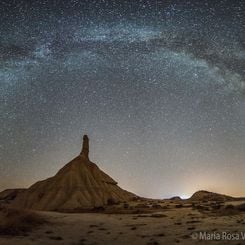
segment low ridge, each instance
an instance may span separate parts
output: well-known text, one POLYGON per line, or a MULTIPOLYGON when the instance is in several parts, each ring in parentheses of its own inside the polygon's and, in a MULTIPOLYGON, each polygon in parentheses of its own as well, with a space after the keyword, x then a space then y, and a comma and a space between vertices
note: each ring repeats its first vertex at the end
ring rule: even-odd
POLYGON ((211 192, 202 190, 196 192, 187 200, 194 201, 230 201, 234 200, 234 198, 230 196, 225 195, 211 192))

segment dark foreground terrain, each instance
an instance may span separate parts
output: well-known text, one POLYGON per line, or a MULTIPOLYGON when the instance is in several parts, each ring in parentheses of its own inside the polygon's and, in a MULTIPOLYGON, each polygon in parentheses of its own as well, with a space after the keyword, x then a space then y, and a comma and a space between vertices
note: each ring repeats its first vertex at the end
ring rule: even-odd
POLYGON ((210 244, 245 244, 245 237, 243 237, 245 230, 245 206, 244 201, 232 201, 226 202, 218 201, 184 201, 176 199, 172 200, 157 200, 143 199, 132 202, 113 205, 92 213, 68 213, 46 212, 34 212, 19 210, 15 210, 5 207, 0 210, 0 245, 16 244, 20 245, 37 244, 96 244, 123 244, 210 244))

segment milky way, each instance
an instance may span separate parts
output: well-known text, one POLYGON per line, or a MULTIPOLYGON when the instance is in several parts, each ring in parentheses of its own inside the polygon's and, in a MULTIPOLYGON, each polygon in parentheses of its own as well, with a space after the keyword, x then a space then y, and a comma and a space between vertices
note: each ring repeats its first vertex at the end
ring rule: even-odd
POLYGON ((86 132, 91 138, 91 159, 119 182, 121 186, 140 195, 151 197, 166 197, 174 195, 187 196, 199 189, 203 189, 235 195, 244 195, 245 147, 245 23, 244 15, 245 7, 243 0, 233 1, 159 1, 55 1, 4 1, 0 2, 0 111, 0 134, 0 189, 15 187, 26 187, 36 181, 53 175, 61 167, 80 152, 82 136, 86 132))

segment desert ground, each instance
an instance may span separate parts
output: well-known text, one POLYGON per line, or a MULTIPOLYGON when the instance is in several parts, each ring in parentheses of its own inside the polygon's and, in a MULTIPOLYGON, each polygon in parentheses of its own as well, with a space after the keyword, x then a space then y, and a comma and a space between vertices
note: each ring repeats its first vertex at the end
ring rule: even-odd
POLYGON ((118 245, 133 244, 226 244, 245 244, 241 232, 245 232, 245 222, 244 201, 222 202, 214 202, 210 201, 200 202, 193 202, 178 200, 159 200, 143 199, 132 202, 112 205, 104 210, 95 210, 94 213, 65 213, 41 211, 32 211, 33 218, 23 218, 16 231, 14 222, 4 230, 4 226, 3 221, 6 217, 6 208, 2 208, 2 217, 0 223, 0 244, 4 245, 19 244, 17 245, 40 244, 72 244, 77 245, 85 244, 90 245, 100 244, 107 245, 114 244, 118 245), (203 239, 203 237, 195 237, 201 232, 206 232, 206 234, 216 234, 216 239, 203 239), (37 226, 32 219, 36 216, 39 217, 45 221, 40 223, 37 218, 37 226), (22 229, 23 222, 30 223, 31 227, 22 229), (219 240, 218 235, 223 233, 224 238, 219 240), (234 234, 240 234, 239 240, 234 234), (228 235, 233 235, 233 238, 228 235))

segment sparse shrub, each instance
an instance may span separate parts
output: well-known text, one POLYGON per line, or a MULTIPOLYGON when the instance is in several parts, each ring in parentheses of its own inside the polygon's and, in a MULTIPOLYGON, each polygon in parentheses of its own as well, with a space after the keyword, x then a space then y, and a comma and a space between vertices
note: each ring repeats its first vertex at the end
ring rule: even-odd
POLYGON ((158 209, 162 208, 162 206, 158 204, 154 204, 153 203, 152 208, 158 209))
POLYGON ((11 209, 5 209, 1 211, 0 216, 0 235, 11 235, 15 236, 16 235, 22 235, 33 230, 35 228, 47 222, 44 218, 37 214, 33 212, 25 210, 11 209))
POLYGON ((245 211, 245 203, 241 204, 236 207, 237 209, 237 210, 241 211, 245 211))
POLYGON ((182 208, 184 206, 182 204, 178 204, 174 206, 177 208, 182 208))
POLYGON ((234 205, 230 204, 228 205, 227 206, 226 204, 225 209, 234 209, 235 208, 234 205))
POLYGON ((163 218, 168 216, 162 213, 153 213, 150 217, 159 218, 163 218))
POLYGON ((173 224, 177 225, 182 225, 182 223, 180 222, 177 222, 173 224))
POLYGON ((53 240, 57 240, 58 241, 63 240, 63 238, 59 236, 50 236, 49 239, 53 240))
POLYGON ((146 204, 145 204, 141 203, 143 204, 138 204, 134 207, 139 208, 148 208, 150 207, 146 204))
POLYGON ((92 211, 97 212, 104 212, 105 210, 106 209, 102 206, 97 206, 99 207, 94 207, 92 211))
POLYGON ((197 210, 208 211, 209 209, 209 207, 200 205, 196 205, 195 207, 197 210))
POLYGON ((126 209, 128 209, 129 208, 129 204, 128 203, 124 203, 123 207, 126 209))
POLYGON ((210 206, 213 208, 211 209, 217 210, 221 208, 222 206, 219 204, 214 204, 210 206))

